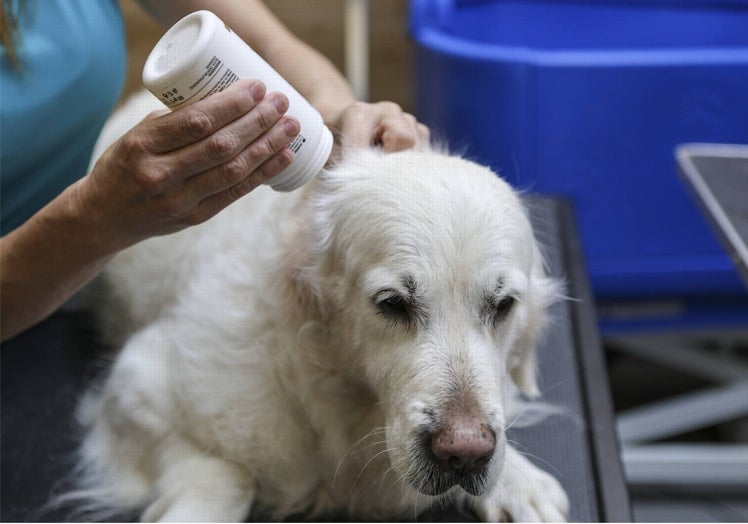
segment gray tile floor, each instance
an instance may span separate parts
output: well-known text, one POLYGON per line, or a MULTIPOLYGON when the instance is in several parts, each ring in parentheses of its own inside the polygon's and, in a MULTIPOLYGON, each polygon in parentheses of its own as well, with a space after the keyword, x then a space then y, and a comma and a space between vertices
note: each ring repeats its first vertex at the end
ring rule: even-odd
MULTIPOLYGON (((740 486, 735 489, 720 492, 671 490, 663 488, 638 488, 631 491, 634 519, 639 522, 748 522, 748 486, 740 486)), ((617 344, 607 340, 606 345, 609 375, 616 412, 658 399, 662 399, 711 385, 709 381, 690 373, 675 370, 670 367, 652 363, 621 351, 617 344)), ((748 443, 748 418, 701 429, 675 438, 680 442, 719 443, 748 443)), ((732 347, 731 356, 748 365, 748 332, 744 344, 741 337, 737 347, 732 347)), ((705 347, 714 342, 704 341, 705 347)))

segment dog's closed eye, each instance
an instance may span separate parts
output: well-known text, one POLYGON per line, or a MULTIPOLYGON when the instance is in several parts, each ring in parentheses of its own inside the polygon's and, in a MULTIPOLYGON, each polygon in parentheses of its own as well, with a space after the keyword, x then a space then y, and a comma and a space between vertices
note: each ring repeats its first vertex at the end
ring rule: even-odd
POLYGON ((379 313, 390 319, 399 321, 408 322, 411 317, 411 300, 394 290, 388 289, 379 292, 373 297, 372 301, 379 311, 379 313))
POLYGON ((503 296, 487 295, 484 299, 484 303, 481 314, 482 319, 494 326, 498 325, 501 322, 509 315, 517 300, 514 296, 508 295, 503 296))
POLYGON ((406 326, 410 332, 420 326, 425 326, 428 321, 428 312, 425 302, 419 293, 417 282, 412 275, 404 274, 390 286, 381 288, 371 296, 371 301, 377 310, 378 314, 394 325, 406 326))

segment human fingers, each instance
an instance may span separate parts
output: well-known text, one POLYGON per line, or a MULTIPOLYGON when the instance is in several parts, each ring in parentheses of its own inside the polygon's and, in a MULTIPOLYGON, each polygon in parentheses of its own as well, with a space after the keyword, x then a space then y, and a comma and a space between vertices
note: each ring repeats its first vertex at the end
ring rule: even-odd
POLYGON ((371 147, 375 139, 375 133, 379 123, 380 116, 372 109, 371 104, 360 102, 355 102, 344 109, 335 125, 339 128, 341 135, 342 145, 344 149, 352 148, 371 147))
POLYGON ((187 107, 163 114, 154 114, 140 125, 138 139, 146 151, 153 154, 166 153, 200 141, 210 136, 220 129, 244 115, 257 105, 265 97, 266 89, 262 82, 250 80, 239 80, 225 90, 208 97, 187 107))
POLYGON ((426 126, 418 122, 414 116, 403 111, 399 104, 384 101, 373 104, 357 102, 349 106, 343 113, 340 119, 340 125, 343 137, 343 148, 350 148, 380 146, 388 152, 426 145, 430 138, 430 134, 426 126))
MULTIPOLYGON (((140 123, 113 144, 100 156, 86 182, 87 205, 107 223, 112 235, 120 245, 127 245, 152 235, 173 232, 191 223, 195 205, 207 196, 221 191, 227 184, 208 189, 198 196, 185 197, 185 189, 196 175, 209 170, 199 164, 200 159, 184 155, 185 150, 199 148, 199 144, 191 144, 176 151, 163 154, 154 154, 147 151, 139 137, 140 123)), ((290 138, 278 139, 279 123, 270 124, 279 118, 278 109, 273 107, 272 98, 267 101, 263 100, 261 109, 256 106, 245 115, 229 124, 234 134, 239 136, 237 150, 226 156, 223 163, 230 161, 265 133, 261 131, 269 125, 275 134, 269 140, 260 142, 249 151, 254 161, 248 169, 260 165, 288 144, 290 138), (258 125, 256 119, 262 120, 266 112, 272 116, 264 118, 264 123, 258 125)), ((256 178, 278 174, 264 169, 256 178)), ((290 162, 290 150, 285 156, 281 155, 280 160, 290 162)), ((288 106, 285 97, 278 95, 282 100, 281 109, 288 106)), ((298 123, 294 122, 293 136, 298 133, 298 123)))
MULTIPOLYGON (((161 181, 163 189, 183 183, 187 179, 230 161, 238 155, 249 145, 257 140, 273 127, 278 127, 282 134, 282 126, 280 120, 288 108, 288 100, 283 94, 275 93, 266 96, 263 100, 244 115, 220 129, 205 139, 168 153, 154 157, 152 161, 156 172, 161 174, 161 181)), ((265 154, 263 162, 279 149, 258 148, 260 153, 265 154)))
POLYGON ((390 152, 406 149, 414 146, 416 142, 415 137, 410 131, 409 122, 404 118, 409 115, 403 111, 401 107, 396 103, 388 101, 384 101, 373 104, 369 104, 368 110, 375 119, 374 127, 370 132, 369 144, 383 147, 383 151, 390 152))
POLYGON ((422 147, 428 144, 430 139, 430 132, 427 126, 421 124, 413 115, 403 112, 402 113, 389 115, 383 118, 381 123, 377 132, 378 141, 385 152, 393 152, 413 148, 422 147))
POLYGON ((259 138, 248 145, 244 150, 231 160, 193 177, 186 182, 184 190, 184 198, 194 205, 208 197, 232 188, 238 190, 243 181, 250 179, 250 190, 278 174, 290 164, 293 158, 293 154, 287 147, 290 143, 300 132, 300 124, 294 117, 284 117, 281 121, 259 138))
POLYGON ((196 205, 190 219, 192 224, 200 223, 209 219, 234 202, 266 182, 290 165, 293 159, 293 152, 285 148, 267 160, 240 182, 202 200, 196 205))

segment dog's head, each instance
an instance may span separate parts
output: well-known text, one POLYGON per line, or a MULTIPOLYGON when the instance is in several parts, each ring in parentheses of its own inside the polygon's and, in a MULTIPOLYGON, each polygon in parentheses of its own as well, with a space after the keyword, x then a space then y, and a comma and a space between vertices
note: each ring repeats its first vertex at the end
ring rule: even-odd
POLYGON ((457 485, 477 496, 494 483, 503 464, 505 403, 517 387, 528 396, 538 395, 533 348, 545 322, 545 308, 557 297, 558 287, 546 274, 543 261, 524 210, 514 191, 491 171, 466 160, 434 152, 406 152, 384 155, 369 151, 348 158, 336 171, 320 176, 305 196, 297 244, 295 290, 307 305, 310 315, 330 324, 339 343, 333 358, 345 363, 351 371, 351 380, 360 381, 375 394, 385 416, 387 446, 394 469, 421 493, 438 495, 457 485))

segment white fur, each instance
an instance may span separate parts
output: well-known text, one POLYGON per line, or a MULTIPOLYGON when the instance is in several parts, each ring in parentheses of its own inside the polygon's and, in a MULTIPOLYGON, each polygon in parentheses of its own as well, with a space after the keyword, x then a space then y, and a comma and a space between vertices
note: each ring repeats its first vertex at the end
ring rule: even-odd
POLYGON ((545 323, 545 309, 558 295, 558 285, 547 276, 528 220, 514 191, 487 168, 442 153, 409 151, 389 155, 361 150, 295 193, 281 194, 261 187, 205 224, 174 235, 146 241, 116 257, 94 289, 106 337, 122 347, 106 380, 83 400, 80 415, 87 432, 82 452, 85 475, 83 494, 105 508, 142 510, 143 520, 241 521, 255 505, 278 519, 296 512, 348 511, 362 518, 412 516, 441 498, 419 493, 419 439, 425 429, 438 427, 452 403, 466 399, 496 434, 496 447, 481 494, 470 495, 457 485, 441 496, 475 509, 483 519, 564 520, 569 506, 560 484, 507 445, 503 429, 512 420, 517 387, 530 397, 536 395, 534 347, 545 323), (384 290, 415 296, 421 310, 413 321, 395 320, 374 303, 384 290), (486 298, 498 293, 517 297, 506 318, 486 318, 486 298))

